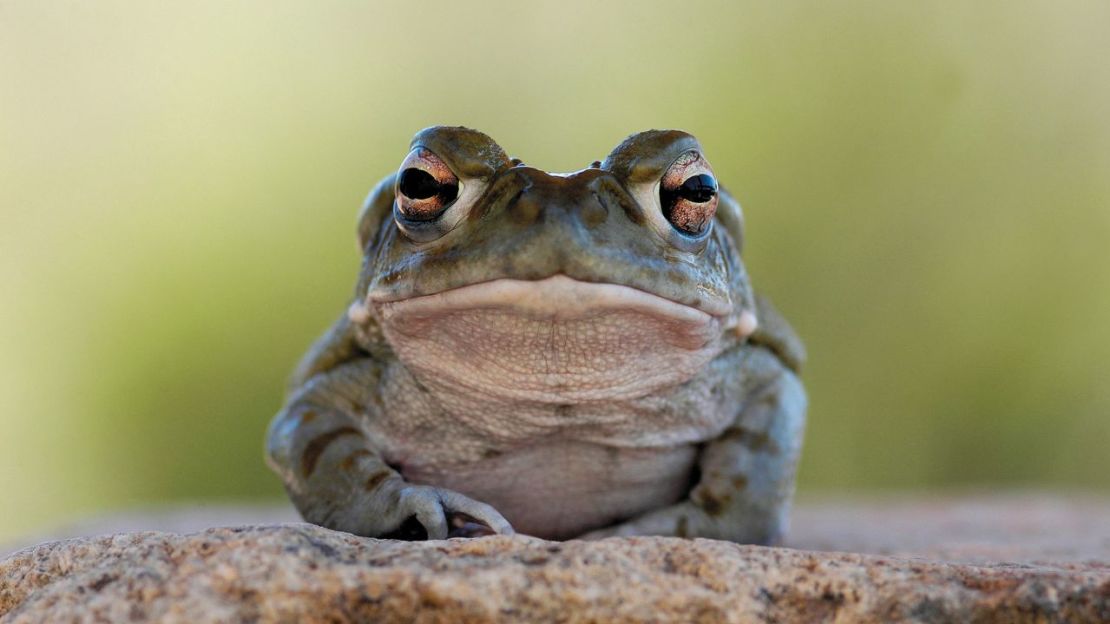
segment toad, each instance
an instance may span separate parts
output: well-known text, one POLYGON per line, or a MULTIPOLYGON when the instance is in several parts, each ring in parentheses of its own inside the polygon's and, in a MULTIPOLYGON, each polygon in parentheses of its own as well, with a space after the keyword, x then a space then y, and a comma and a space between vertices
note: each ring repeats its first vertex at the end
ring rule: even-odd
POLYGON ((766 299, 755 294, 741 257, 744 229, 740 204, 719 183, 696 138, 681 131, 649 131, 632 135, 602 160, 571 174, 551 174, 512 158, 485 134, 461 127, 432 127, 417 133, 397 172, 376 184, 359 213, 357 232, 363 263, 351 304, 303 359, 293 376, 286 401, 267 432, 267 458, 306 521, 364 536, 427 539, 521 533, 549 539, 638 535, 690 536, 764 544, 777 543, 786 526, 805 421, 806 397, 797 374, 805 354, 797 336, 766 299))

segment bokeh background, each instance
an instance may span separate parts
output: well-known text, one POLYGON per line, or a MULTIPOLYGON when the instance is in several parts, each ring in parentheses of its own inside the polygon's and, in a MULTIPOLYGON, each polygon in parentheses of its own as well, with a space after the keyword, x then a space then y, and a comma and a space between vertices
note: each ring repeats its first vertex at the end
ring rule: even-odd
POLYGON ((41 2, 4 0, 0 13, 0 540, 101 510, 187 499, 279 499, 282 490, 262 462, 262 433, 281 400, 285 377, 303 350, 345 307, 358 269, 353 220, 365 191, 400 162, 416 129, 441 123, 475 126, 530 163, 555 171, 582 168, 634 131, 656 127, 683 128, 699 136, 715 169, 747 209, 749 270, 807 340, 812 357, 804 375, 813 401, 800 492, 956 488, 1110 489, 1110 4, 1103 2, 573 2, 539 3, 41 2))

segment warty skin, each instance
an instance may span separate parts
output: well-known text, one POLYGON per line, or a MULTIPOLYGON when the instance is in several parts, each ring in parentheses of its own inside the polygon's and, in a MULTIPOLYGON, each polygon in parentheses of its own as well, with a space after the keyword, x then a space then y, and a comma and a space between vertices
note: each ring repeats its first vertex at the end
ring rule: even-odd
POLYGON ((399 172, 384 179, 368 196, 357 227, 364 262, 351 306, 307 354, 294 374, 286 402, 268 429, 267 458, 306 521, 365 536, 437 539, 518 532, 551 539, 621 535, 676 535, 768 544, 778 542, 786 528, 807 403, 797 372, 805 355, 797 336, 766 300, 754 294, 740 255, 744 227, 739 205, 716 181, 696 139, 680 131, 649 131, 628 137, 603 161, 572 174, 550 174, 516 161, 484 134, 464 128, 432 127, 417 134, 399 172))

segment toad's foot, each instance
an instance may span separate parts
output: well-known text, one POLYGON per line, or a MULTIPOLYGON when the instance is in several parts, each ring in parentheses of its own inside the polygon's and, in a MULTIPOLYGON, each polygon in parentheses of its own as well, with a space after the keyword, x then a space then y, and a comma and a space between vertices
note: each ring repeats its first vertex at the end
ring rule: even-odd
POLYGON ((457 537, 471 538, 497 534, 512 535, 514 530, 507 520, 494 508, 453 491, 436 487, 408 485, 399 491, 397 504, 388 514, 405 519, 397 529, 381 536, 387 538, 413 540, 424 539, 442 539, 457 537))

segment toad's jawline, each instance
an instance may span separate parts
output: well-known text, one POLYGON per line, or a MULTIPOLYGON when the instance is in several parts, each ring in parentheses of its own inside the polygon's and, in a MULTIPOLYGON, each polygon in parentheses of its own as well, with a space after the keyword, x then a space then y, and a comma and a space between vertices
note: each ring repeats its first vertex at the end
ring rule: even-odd
POLYGON ((559 320, 575 319, 615 310, 637 311, 694 325, 721 321, 737 333, 746 336, 756 331, 757 319, 751 311, 743 311, 737 319, 728 318, 733 311, 726 301, 708 301, 704 310, 672 301, 645 291, 622 285, 578 281, 562 274, 541 280, 499 279, 447 290, 439 293, 392 301, 369 294, 365 301, 356 302, 349 310, 350 319, 357 324, 368 322, 372 305, 384 318, 402 312, 407 316, 439 315, 453 311, 483 308, 509 308, 532 317, 559 320))

